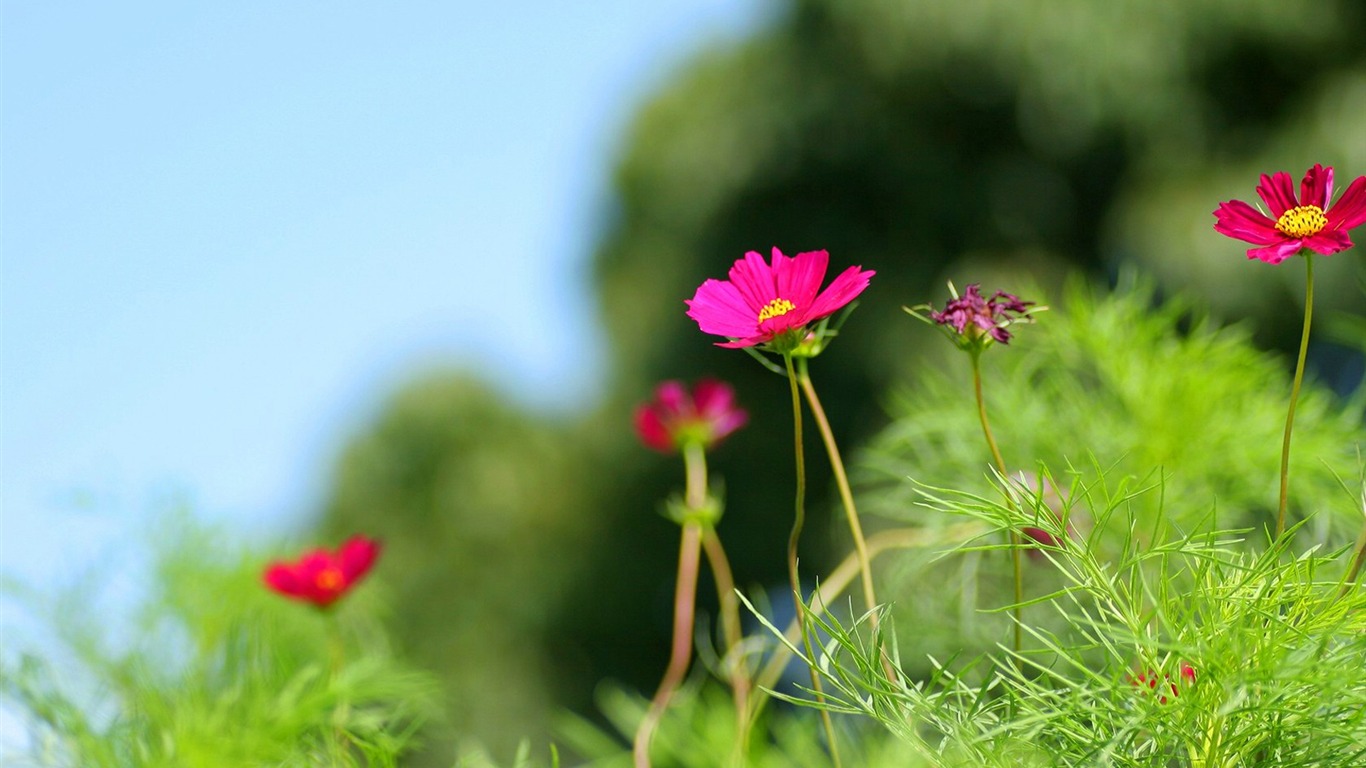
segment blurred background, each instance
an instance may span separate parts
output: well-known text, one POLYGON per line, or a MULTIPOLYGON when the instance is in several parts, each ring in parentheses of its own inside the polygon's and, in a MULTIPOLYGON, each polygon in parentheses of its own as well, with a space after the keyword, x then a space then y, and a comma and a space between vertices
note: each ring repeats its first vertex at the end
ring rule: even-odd
MULTIPOLYGON (((886 423, 887 393, 924 362, 925 333, 899 307, 944 298, 944 280, 1029 287, 1050 302, 1068 274, 1107 284, 1132 267, 1224 321, 1248 322, 1266 349, 1294 348, 1302 310, 1303 270, 1246 262, 1243 245, 1213 233, 1211 212, 1220 200, 1253 200, 1258 173, 1335 165, 1341 189, 1366 167, 1366 7, 1349 1, 1003 0, 664 0, 656 3, 335 5, 3 4, 0 336, 0 554, 5 572, 41 586, 97 566, 111 583, 110 625, 145 577, 136 552, 167 507, 186 506, 272 548, 366 532, 387 541, 379 575, 393 595, 386 618, 408 658, 440 671, 448 689, 449 739, 472 736, 503 752, 521 736, 544 738, 560 706, 591 714, 595 686, 606 680, 649 691, 664 666, 677 529, 658 515, 661 499, 681 484, 680 467, 635 443, 630 413, 660 379, 717 376, 734 382, 753 422, 715 455, 732 513, 721 526, 741 585, 782 584, 791 455, 764 449, 791 429, 783 384, 744 355, 715 348, 683 314, 683 299, 749 249, 830 250, 833 270, 857 263, 879 273, 840 339, 813 369, 840 440, 852 452, 886 423)), ((1360 248, 1319 263, 1317 309, 1326 329, 1361 328, 1364 266, 1360 248)), ((1325 329, 1312 351, 1312 375, 1344 393, 1361 381, 1361 361, 1325 329)), ((814 572, 843 548, 820 513, 803 557, 814 572)), ((5 603, 6 645, 40 631, 5 603)), ((819 514, 830 492, 817 472, 811 491, 819 514)))

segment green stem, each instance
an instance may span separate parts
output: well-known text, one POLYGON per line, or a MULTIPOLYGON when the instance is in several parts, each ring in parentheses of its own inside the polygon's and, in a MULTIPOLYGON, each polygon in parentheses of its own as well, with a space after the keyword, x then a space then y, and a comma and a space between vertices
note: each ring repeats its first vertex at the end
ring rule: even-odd
POLYGON ((670 660, 658 689, 636 732, 633 747, 634 764, 636 768, 650 768, 649 745, 671 698, 684 678, 691 658, 696 586, 700 556, 701 524, 690 520, 683 523, 674 609, 674 628, 670 660))
MULTIPOLYGON (((940 531, 928 531, 917 528, 895 529, 874 534, 868 541, 869 556, 875 558, 890 549, 927 547, 947 543, 959 544, 983 533, 982 525, 974 522, 952 525, 940 531)), ((856 554, 850 554, 822 580, 813 602, 812 614, 817 616, 851 584, 858 574, 860 567, 856 554)), ((756 719, 768 700, 764 690, 773 688, 791 658, 791 650, 785 642, 779 646, 755 678, 755 694, 751 719, 756 719)), ((803 628, 794 620, 785 630, 784 637, 788 643, 796 643, 803 628)))
MULTIPOLYGON (((868 611, 873 612, 877 605, 867 547, 845 468, 828 420, 815 390, 807 369, 807 360, 802 358, 798 369, 799 381, 820 433, 829 457, 837 486, 852 536, 860 567, 863 592, 868 611)), ((875 629, 877 625, 877 616, 874 612, 869 615, 870 626, 875 629)))
MULTIPOLYGON (((1339 591, 1339 598, 1346 596, 1351 589, 1359 575, 1366 557, 1366 526, 1363 527, 1355 546, 1355 550, 1352 562, 1339 591)), ((1366 502, 1362 505, 1366 509, 1366 502)))
MULTIPOLYGON (((1002 482, 1008 482, 1008 470, 990 427, 982 389, 982 379, 980 367, 980 349, 970 353, 976 402, 981 426, 1002 482)), ((1013 609, 1014 623, 1014 650, 1017 654, 1022 646, 1023 623, 1022 618, 1023 587, 1022 555, 1021 550, 1022 542, 1019 532, 1012 526, 1010 532, 1014 585, 1015 604, 1013 609)), ((1014 511, 1014 505, 1008 492, 1005 497, 1008 508, 1014 511)))
MULTIPOLYGON (((813 690, 819 703, 825 703, 819 673, 815 666, 817 660, 813 652, 809 629, 805 617, 805 608, 798 571, 798 546, 805 519, 805 475, 801 399, 798 380, 790 354, 783 354, 785 367, 790 386, 794 423, 794 444, 796 475, 796 492, 794 522, 789 538, 787 556, 790 584, 793 594, 795 618, 801 629, 804 648, 807 656, 811 661, 809 668, 813 690)), ((838 768, 841 764, 836 738, 830 713, 822 706, 820 714, 827 738, 833 764, 838 768)))
POLYGON ((724 664, 729 674, 737 716, 737 751, 734 762, 736 766, 744 766, 744 756, 748 754, 749 734, 749 722, 750 680, 748 663, 742 651, 742 636, 739 612, 739 604, 732 571, 719 537, 710 525, 703 529, 703 547, 716 584, 721 615, 722 629, 725 640, 724 664))
MULTIPOLYGON (((741 766, 748 747, 748 717, 749 677, 745 659, 740 655, 741 635, 738 600, 730 564, 712 522, 708 521, 701 528, 701 543, 717 588, 725 646, 723 657, 727 665, 737 713, 737 741, 735 764, 741 766)), ((686 480, 685 503, 689 510, 700 511, 709 505, 705 448, 699 442, 686 445, 683 452, 686 480)))
MULTIPOLYGON (((345 665, 345 648, 340 624, 332 608, 327 608, 325 618, 327 623, 331 685, 340 688, 342 671, 345 665)), ((340 761, 347 750, 348 739, 343 725, 349 718, 349 701, 343 696, 339 696, 338 704, 333 713, 333 740, 330 746, 333 761, 340 761)))
MULTIPOLYGON (((869 630, 877 643, 879 619, 876 609, 878 604, 873 581, 869 553, 842 458, 827 417, 810 378, 806 358, 801 358, 798 368, 800 383, 824 443, 850 530, 858 560, 863 594, 868 613, 869 630)), ((881 652, 882 668, 889 684, 895 684, 900 677, 888 654, 881 652)))
POLYGON ((702 511, 707 505, 709 500, 707 482, 707 469, 705 449, 701 443, 695 442, 688 442, 683 449, 685 472, 685 489, 684 502, 689 511, 702 511))
POLYGON ((333 610, 329 607, 325 614, 328 636, 329 659, 331 675, 334 681, 338 679, 344 666, 345 650, 340 625, 333 610))
POLYGON ((1301 340, 1283 438, 1280 468, 1280 484, 1277 523, 1275 538, 1279 539, 1285 530, 1289 485, 1289 462, 1292 432, 1296 407, 1302 382, 1311 327, 1313 303, 1313 254, 1305 251, 1304 255, 1307 271, 1305 308, 1301 340))

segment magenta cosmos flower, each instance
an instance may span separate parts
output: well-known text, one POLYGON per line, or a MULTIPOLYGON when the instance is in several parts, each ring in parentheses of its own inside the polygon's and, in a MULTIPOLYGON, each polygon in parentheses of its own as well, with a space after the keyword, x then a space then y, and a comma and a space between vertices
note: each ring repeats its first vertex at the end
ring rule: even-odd
POLYGON ((346 594, 369 572, 380 552, 380 542, 361 536, 355 536, 342 544, 335 553, 319 547, 306 552, 295 562, 277 562, 270 565, 264 573, 264 581, 271 590, 290 598, 310 603, 325 609, 346 594))
POLYGON ((772 264, 766 263, 760 254, 750 251, 730 268, 728 281, 708 279, 697 290, 693 299, 686 302, 688 316, 695 320, 703 332, 728 337, 730 341, 717 343, 720 347, 739 348, 774 343, 779 351, 790 351, 803 341, 805 326, 829 316, 848 304, 864 290, 875 273, 854 265, 838 275, 824 291, 819 290, 828 266, 828 252, 823 250, 799 253, 790 259, 775 247, 772 252, 772 264))
POLYGON ((683 383, 676 381, 665 381, 658 386, 653 400, 638 407, 635 414, 635 423, 637 434, 646 446, 661 452, 672 453, 691 443, 701 444, 705 448, 713 447, 747 422, 747 413, 736 406, 733 389, 727 384, 709 378, 697 382, 690 394, 683 383))
POLYGON ((930 309, 930 317, 935 323, 952 329, 957 335, 956 340, 962 345, 973 346, 984 342, 985 336, 1006 345, 1012 337, 1007 328, 1014 322, 1029 319, 1029 307, 1035 303, 1023 301, 1013 295, 998 290, 989 300, 981 296, 978 284, 969 284, 963 295, 948 302, 942 312, 930 309))
POLYGON ((1291 177, 1284 172, 1261 176, 1256 191, 1266 205, 1271 217, 1241 201, 1222 202, 1213 214, 1216 218, 1215 230, 1221 234, 1259 246, 1247 250, 1247 257, 1275 265, 1305 249, 1324 255, 1330 255, 1352 247, 1347 231, 1366 222, 1366 176, 1356 178, 1336 203, 1332 204, 1333 168, 1316 164, 1306 174, 1300 186, 1300 194, 1297 201, 1291 177))

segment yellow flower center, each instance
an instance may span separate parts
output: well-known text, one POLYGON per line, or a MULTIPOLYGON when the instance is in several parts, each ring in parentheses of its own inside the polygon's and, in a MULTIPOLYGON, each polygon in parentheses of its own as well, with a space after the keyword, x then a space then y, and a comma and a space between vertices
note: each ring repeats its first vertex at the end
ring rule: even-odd
POLYGON ((1275 225, 1276 229, 1287 236, 1297 238, 1309 237, 1318 233, 1328 224, 1323 209, 1313 205, 1293 207, 1280 216, 1275 225))
POLYGON ((329 567, 318 572, 315 578, 315 583, 318 588, 323 591, 328 592, 336 591, 342 586, 343 580, 343 575, 339 569, 334 567, 329 567))
POLYGON ((785 315, 791 312, 795 309, 795 305, 791 302, 785 299, 778 298, 771 301, 761 310, 758 316, 758 322, 761 323, 769 319, 785 315))

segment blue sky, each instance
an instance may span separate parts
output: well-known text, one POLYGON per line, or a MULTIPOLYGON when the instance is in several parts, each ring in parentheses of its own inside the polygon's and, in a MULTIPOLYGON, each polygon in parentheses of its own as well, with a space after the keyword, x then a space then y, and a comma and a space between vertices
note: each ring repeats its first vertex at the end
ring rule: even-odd
POLYGON ((592 394, 598 341, 584 277, 616 141, 637 101, 692 52, 758 25, 768 7, 757 0, 612 0, 586 3, 356 2, 6 2, 0 8, 0 487, 0 570, 44 585, 146 538, 146 525, 169 497, 186 498, 200 515, 250 531, 296 531, 316 501, 341 443, 415 370, 445 363, 467 363, 533 405, 564 408, 592 394))

